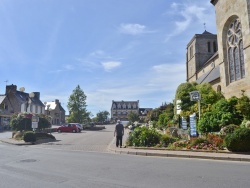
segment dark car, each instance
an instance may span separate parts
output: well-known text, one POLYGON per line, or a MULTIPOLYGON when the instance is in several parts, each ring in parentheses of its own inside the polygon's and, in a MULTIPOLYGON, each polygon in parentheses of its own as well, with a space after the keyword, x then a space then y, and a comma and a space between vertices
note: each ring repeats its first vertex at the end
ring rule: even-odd
POLYGON ((70 123, 68 124, 66 124, 57 128, 57 132, 60 132, 58 133, 63 132, 73 132, 74 133, 81 132, 82 129, 80 128, 78 124, 70 123))

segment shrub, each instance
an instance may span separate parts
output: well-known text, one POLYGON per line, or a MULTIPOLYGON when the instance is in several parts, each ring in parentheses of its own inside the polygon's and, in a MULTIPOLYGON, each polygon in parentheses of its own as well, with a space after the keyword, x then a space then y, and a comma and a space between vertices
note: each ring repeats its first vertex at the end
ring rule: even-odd
POLYGON ((225 145, 229 151, 238 152, 249 152, 250 150, 250 129, 244 128, 240 128, 242 129, 236 129, 232 134, 228 134, 224 139, 225 145))
POLYGON ((175 138, 170 136, 166 134, 165 134, 161 136, 160 141, 160 145, 163 147, 168 147, 168 145, 173 143, 177 141, 178 139, 179 138, 175 138))
POLYGON ((208 134, 207 137, 208 142, 212 144, 212 145, 221 149, 223 148, 223 139, 218 135, 212 134, 208 134))
POLYGON ((223 126, 221 130, 220 131, 220 132, 222 135, 226 135, 232 133, 237 129, 241 127, 238 126, 233 124, 229 124, 231 125, 228 125, 224 127, 223 126))
POLYGON ((127 141, 127 144, 131 146, 144 146, 149 147, 154 146, 160 143, 160 133, 157 132, 156 129, 152 128, 142 127, 138 127, 134 129, 134 130, 130 135, 127 141))
POLYGON ((39 139, 44 139, 49 138, 54 139, 56 138, 52 135, 47 133, 35 133, 36 138, 39 139))
POLYGON ((179 140, 181 141, 177 141, 171 144, 169 144, 168 148, 171 149, 177 149, 188 148, 189 144, 190 146, 190 141, 186 140, 179 140))
POLYGON ((27 142, 36 142, 36 136, 34 132, 30 131, 26 132, 25 131, 23 138, 24 141, 27 142))
POLYGON ((200 145, 198 144, 204 143, 208 143, 208 141, 206 139, 202 138, 194 138, 193 140, 192 138, 190 145, 193 146, 200 145))

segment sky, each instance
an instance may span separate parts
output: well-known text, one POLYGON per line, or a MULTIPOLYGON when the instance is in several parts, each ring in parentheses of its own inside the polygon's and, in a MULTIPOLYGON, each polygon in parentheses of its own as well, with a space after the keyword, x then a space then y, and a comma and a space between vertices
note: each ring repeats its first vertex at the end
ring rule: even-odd
POLYGON ((216 35, 215 10, 209 0, 17 0, 0 0, 0 76, 0 94, 4 94, 6 85, 14 84, 19 88, 24 87, 26 92, 40 92, 40 98, 42 102, 51 102, 58 98, 68 115, 67 105, 69 97, 78 84, 87 97, 86 101, 87 109, 94 116, 101 111, 106 111, 110 112, 112 100, 119 101, 139 101, 139 108, 156 108, 165 103, 173 102, 177 87, 182 83, 186 82, 186 46, 195 34, 201 34, 206 30, 216 35))

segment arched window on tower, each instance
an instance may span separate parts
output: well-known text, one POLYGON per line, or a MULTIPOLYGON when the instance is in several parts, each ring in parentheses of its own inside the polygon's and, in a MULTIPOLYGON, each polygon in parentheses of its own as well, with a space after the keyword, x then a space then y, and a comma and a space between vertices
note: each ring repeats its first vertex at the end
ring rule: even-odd
POLYGON ((208 52, 211 52, 211 49, 210 42, 207 42, 207 46, 208 52))
POLYGON ((215 40, 213 43, 213 49, 215 53, 217 50, 217 44, 215 40))
POLYGON ((245 66, 243 48, 243 43, 241 27, 241 23, 239 19, 235 19, 234 21, 230 23, 229 28, 227 32, 227 50, 228 54, 229 72, 229 78, 230 82, 233 82, 241 79, 245 77, 245 66))

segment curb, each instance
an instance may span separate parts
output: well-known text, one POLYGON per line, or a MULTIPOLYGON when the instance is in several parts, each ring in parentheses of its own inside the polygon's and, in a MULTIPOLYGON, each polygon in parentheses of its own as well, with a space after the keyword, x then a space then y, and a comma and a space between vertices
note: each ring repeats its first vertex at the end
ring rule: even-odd
POLYGON ((163 157, 180 158, 198 159, 202 159, 219 160, 236 161, 246 162, 250 162, 250 158, 231 157, 227 157, 221 156, 222 157, 216 156, 204 156, 192 155, 178 154, 174 154, 154 153, 150 152, 132 151, 125 151, 109 149, 111 151, 112 151, 117 154, 125 154, 134 155, 150 157, 163 157))

